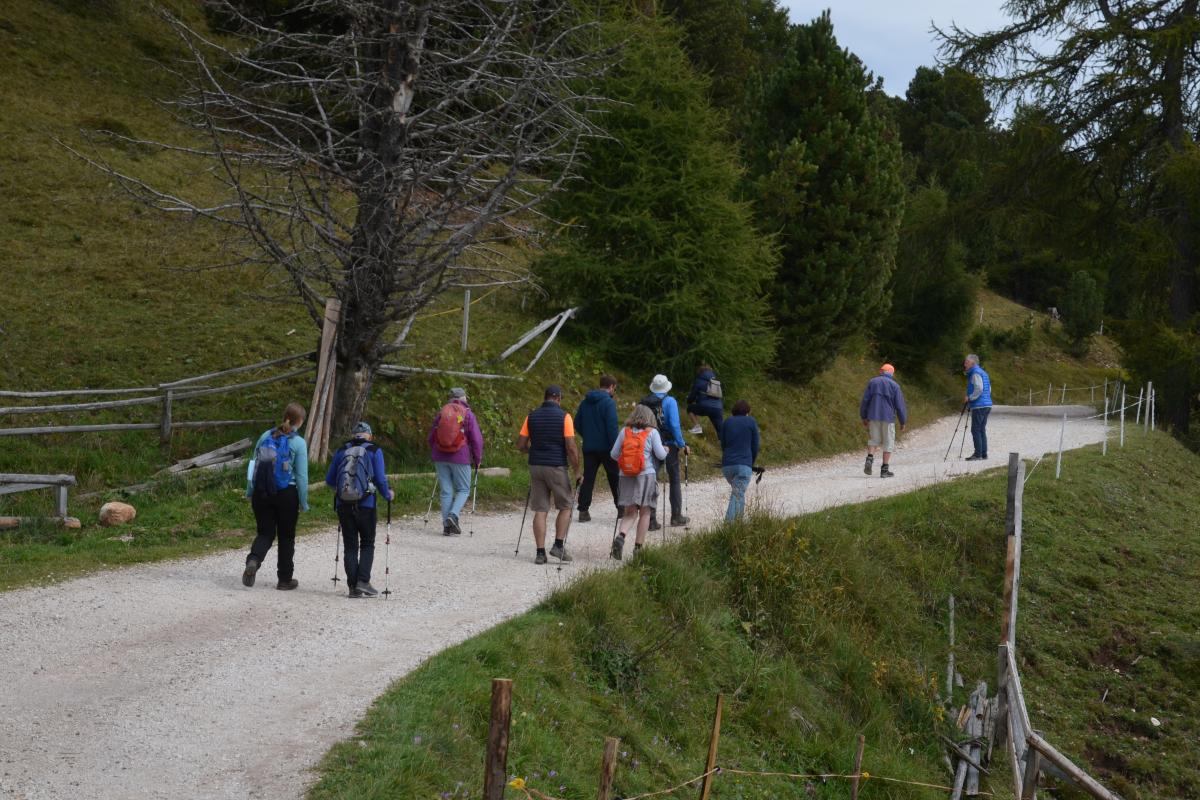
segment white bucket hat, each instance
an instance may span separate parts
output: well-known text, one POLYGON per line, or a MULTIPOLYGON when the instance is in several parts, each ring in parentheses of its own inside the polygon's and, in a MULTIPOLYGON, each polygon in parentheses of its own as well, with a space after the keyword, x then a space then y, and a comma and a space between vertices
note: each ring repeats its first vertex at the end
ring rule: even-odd
POLYGON ((649 388, 652 393, 666 393, 671 390, 672 384, 666 376, 662 374, 656 374, 651 382, 649 388))

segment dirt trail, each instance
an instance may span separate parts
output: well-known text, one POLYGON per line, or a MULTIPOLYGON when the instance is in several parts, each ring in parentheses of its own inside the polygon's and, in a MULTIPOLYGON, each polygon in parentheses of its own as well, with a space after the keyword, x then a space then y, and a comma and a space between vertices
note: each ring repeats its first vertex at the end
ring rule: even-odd
MULTIPOLYGON (((0 798, 285 798, 301 796, 315 777, 313 769, 330 745, 348 736, 375 696, 431 655, 532 607, 550 591, 584 571, 611 565, 606 557, 614 519, 604 496, 593 505, 594 522, 573 525, 568 546, 576 561, 562 570, 532 565, 533 541, 527 529, 519 560, 513 553, 521 512, 463 517, 473 536, 443 538, 434 520, 424 529, 420 516, 393 521, 391 600, 352 601, 332 588, 333 531, 302 537, 296 545, 298 591, 275 591, 272 554, 253 590, 240 585, 242 552, 125 568, 69 581, 51 588, 26 589, 0 594, 0 798)), ((991 461, 970 463, 942 460, 957 418, 949 417, 901 438, 890 481, 863 475, 860 451, 769 472, 749 497, 790 515, 891 495, 1005 464, 1010 449, 1032 458, 1057 449, 1061 416, 1092 413, 1081 407, 995 408, 989 424, 991 461)), ((729 493, 723 480, 691 484, 687 497, 692 532, 721 517, 729 493)), ((1104 428, 1098 420, 1068 424, 1066 448, 1100 442, 1104 428)), ((375 584, 382 585, 383 533, 381 524, 375 584)))

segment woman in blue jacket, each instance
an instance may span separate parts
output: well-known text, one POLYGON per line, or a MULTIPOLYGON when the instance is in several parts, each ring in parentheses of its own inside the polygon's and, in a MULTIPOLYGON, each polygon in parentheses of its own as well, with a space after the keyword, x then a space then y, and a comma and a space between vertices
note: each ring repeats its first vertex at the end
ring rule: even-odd
POLYGON ((688 412, 691 418, 693 426, 688 432, 692 434, 702 434, 699 418, 701 416, 707 416, 713 425, 714 433, 719 436, 723 420, 723 402, 721 386, 711 366, 705 363, 700 363, 692 387, 686 399, 688 412))
POLYGON ((758 426, 755 419, 749 415, 750 405, 746 400, 738 400, 733 407, 732 416, 725 421, 720 430, 720 440, 722 447, 722 473, 733 489, 725 517, 728 522, 743 514, 745 506, 745 496, 759 451, 760 439, 758 426))

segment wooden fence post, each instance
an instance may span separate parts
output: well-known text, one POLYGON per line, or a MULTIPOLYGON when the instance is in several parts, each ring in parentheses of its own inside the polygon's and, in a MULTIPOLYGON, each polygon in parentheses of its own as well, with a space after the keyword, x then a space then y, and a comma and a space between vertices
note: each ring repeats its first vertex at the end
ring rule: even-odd
POLYGON ((1063 413, 1062 422, 1060 429, 1060 439, 1056 463, 1056 480, 1060 478, 1061 474, 1061 467, 1065 433, 1065 428, 1067 420, 1067 414, 1063 413))
POLYGON ((1150 428, 1150 414, 1151 402, 1153 394, 1153 384, 1152 381, 1148 383, 1146 393, 1146 402, 1145 409, 1143 413, 1143 420, 1145 432, 1149 432, 1150 428))
POLYGON ((851 780, 851 800, 858 800, 859 789, 859 785, 861 774, 862 761, 865 747, 865 736, 859 733, 858 737, 856 753, 854 763, 854 771, 851 780))
POLYGON ((1120 395, 1120 410, 1119 443, 1120 448, 1123 448, 1125 437, 1125 421, 1126 399, 1126 393, 1124 387, 1122 387, 1120 395))
POLYGON ((1022 784, 1020 791, 1020 800, 1036 800, 1037 783, 1041 765, 1041 755, 1036 749, 1029 747, 1026 751, 1026 758, 1022 784))
POLYGON ((1102 455, 1107 456, 1107 445, 1109 422, 1108 418, 1109 414, 1109 398, 1105 395, 1104 402, 1104 414, 1103 418, 1104 426, 1104 436, 1102 442, 1102 455))
POLYGON ((619 740, 613 737, 605 737, 598 794, 598 800, 610 800, 613 780, 616 764, 619 740))
POLYGON ((469 322, 471 299, 471 291, 468 287, 464 292, 462 329, 461 342, 461 348, 462 352, 466 353, 468 349, 468 344, 469 322))
POLYGON ((1004 589, 1004 617, 1002 621, 1002 642, 1011 646, 1015 645, 1015 627, 1017 612, 1018 590, 1020 570, 1022 516, 1023 486, 1025 469, 1018 453, 1010 453, 1009 458, 1005 524, 1007 544, 1004 589))
POLYGON ((485 762, 484 800, 503 800, 507 778, 507 753, 511 715, 511 701, 512 683, 511 679, 496 678, 492 683, 490 721, 485 762))
POLYGON ((335 298, 329 298, 326 302, 318 351, 318 363, 313 397, 309 409, 307 427, 307 440, 310 462, 321 462, 327 454, 329 423, 327 411, 332 408, 332 396, 336 371, 336 357, 335 346, 337 329, 340 321, 341 302, 335 298))
POLYGON ((161 405, 160 438, 160 445, 165 448, 169 448, 171 440, 172 430, 172 414, 173 390, 167 389, 163 396, 161 405))
POLYGON ((712 730, 705 768, 705 772, 700 791, 700 800, 708 800, 710 794, 714 776, 712 773, 716 765, 723 705, 723 695, 718 693, 716 703, 712 730))

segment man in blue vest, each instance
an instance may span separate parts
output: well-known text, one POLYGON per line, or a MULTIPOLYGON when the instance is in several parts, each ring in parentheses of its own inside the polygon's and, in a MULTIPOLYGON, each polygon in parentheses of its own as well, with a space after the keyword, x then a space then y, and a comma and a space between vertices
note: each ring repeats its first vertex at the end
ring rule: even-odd
POLYGON ((988 456, 988 446, 986 432, 988 418, 992 405, 989 374, 979 365, 979 357, 975 354, 969 354, 964 359, 963 368, 968 380, 964 402, 971 409, 971 429, 974 451, 967 461, 987 460, 988 456))
POLYGON ((561 408, 561 389, 554 384, 546 388, 542 405, 530 412, 522 426, 517 444, 519 451, 528 454, 530 474, 529 507, 534 511, 533 530, 537 551, 535 564, 547 564, 545 545, 548 513, 552 504, 557 511, 555 543, 548 554, 562 561, 571 561, 572 557, 565 552, 565 542, 571 521, 573 504, 572 477, 568 470, 568 463, 575 474, 580 471, 580 459, 576 444, 572 416, 561 408))

